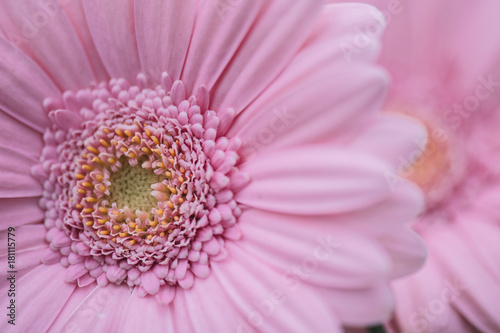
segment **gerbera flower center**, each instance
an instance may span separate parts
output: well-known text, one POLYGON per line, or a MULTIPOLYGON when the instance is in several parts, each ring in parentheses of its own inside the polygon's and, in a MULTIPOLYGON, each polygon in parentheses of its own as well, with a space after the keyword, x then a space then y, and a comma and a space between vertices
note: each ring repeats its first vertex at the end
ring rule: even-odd
POLYGON ((411 116, 426 127, 427 131, 427 142, 416 142, 416 150, 421 156, 416 160, 411 160, 412 164, 408 171, 404 171, 404 177, 420 186, 425 193, 428 209, 444 201, 455 187, 463 175, 464 169, 464 161, 461 153, 456 148, 455 138, 452 134, 445 131, 443 127, 435 126, 435 122, 419 119, 415 116, 411 116))
POLYGON ((38 175, 44 186, 44 196, 40 204, 46 211, 47 240, 51 243, 51 248, 61 256, 61 264, 68 266, 67 281, 86 285, 96 280, 101 286, 109 282, 139 287, 141 294, 157 294, 161 288, 180 287, 189 288, 193 285, 195 276, 203 278, 208 276, 211 258, 222 256, 225 241, 239 239, 239 233, 236 221, 241 212, 233 197, 235 192, 248 183, 248 177, 236 168, 240 143, 238 138, 227 139, 223 135, 235 115, 231 109, 216 112, 208 109, 209 99, 207 90, 202 86, 195 95, 186 99, 184 84, 180 81, 172 82, 165 73, 159 86, 147 88, 143 76, 138 75, 138 85, 131 85, 123 79, 115 79, 81 91, 64 93, 61 105, 52 100, 45 101, 53 125, 44 135, 46 145, 42 153, 42 164, 34 168, 34 174, 38 175))
POLYGON ((448 149, 444 142, 438 143, 428 129, 428 136, 429 140, 424 148, 420 157, 413 165, 413 170, 408 178, 417 184, 426 192, 431 191, 442 175, 442 173, 449 169, 449 165, 451 161, 447 158, 448 153, 448 149))
POLYGON ((146 169, 139 166, 131 166, 126 164, 118 171, 110 175, 110 182, 111 184, 109 188, 110 195, 106 199, 110 202, 115 202, 118 208, 123 208, 128 207, 133 211, 137 210, 142 211, 151 211, 151 209, 157 206, 157 199, 151 194, 153 185, 160 183, 164 177, 156 175, 151 169, 146 169))

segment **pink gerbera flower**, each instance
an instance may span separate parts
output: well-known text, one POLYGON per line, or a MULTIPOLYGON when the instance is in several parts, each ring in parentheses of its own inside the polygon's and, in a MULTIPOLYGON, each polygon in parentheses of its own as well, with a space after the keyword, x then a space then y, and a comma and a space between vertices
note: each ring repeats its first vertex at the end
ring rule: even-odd
MULTIPOLYGON (((375 43, 364 49, 347 65, 338 44, 354 39, 353 28, 370 19, 371 6, 349 4, 324 6, 322 1, 84 1, 68 1, 30 1, 6 2, 0 11, 0 74, 2 87, 0 91, 1 217, 2 237, 15 239, 15 261, 8 276, 16 297, 2 295, 2 304, 14 300, 13 322, 20 331, 87 332, 256 332, 340 332, 343 325, 366 326, 387 320, 393 305, 387 281, 418 269, 425 254, 418 237, 404 226, 418 214, 423 202, 419 190, 410 183, 391 188, 385 178, 397 169, 397 155, 410 153, 413 140, 423 140, 426 131, 409 120, 377 117, 387 84, 386 74, 371 64, 379 46, 375 43)), ((2 319, 2 331, 15 326, 2 319)), ((10 255, 2 246, 2 260, 10 255)))
POLYGON ((429 250, 429 258, 421 271, 394 284, 397 297, 397 332, 500 332, 498 301, 500 297, 500 273, 498 264, 500 229, 497 208, 500 195, 500 181, 498 167, 498 109, 500 98, 500 45, 498 41, 498 15, 500 8, 498 1, 429 1, 400 2, 399 6, 389 5, 388 1, 379 1, 379 8, 384 10, 390 19, 381 63, 389 69, 396 82, 386 109, 403 113, 426 124, 429 135, 429 144, 415 143, 415 151, 423 151, 422 157, 417 161, 410 155, 402 155, 402 175, 416 182, 426 191, 427 209, 415 227, 425 240, 429 250))

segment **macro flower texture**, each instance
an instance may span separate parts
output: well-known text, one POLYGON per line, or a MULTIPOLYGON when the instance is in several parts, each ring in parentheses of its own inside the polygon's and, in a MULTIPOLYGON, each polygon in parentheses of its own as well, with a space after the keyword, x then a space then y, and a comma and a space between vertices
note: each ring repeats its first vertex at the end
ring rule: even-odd
POLYGON ((496 1, 400 1, 397 7, 392 1, 365 1, 376 6, 385 13, 388 22, 380 63, 389 70, 395 82, 384 109, 390 112, 402 114, 426 126, 428 133, 428 143, 415 142, 415 156, 401 155, 401 169, 395 182, 405 178, 416 182, 425 191, 426 209, 414 226, 427 245, 429 254, 424 267, 415 274, 394 282, 396 298, 396 314, 392 326, 395 332, 415 333, 428 332, 464 333, 469 332, 500 333, 500 318, 498 314, 498 302, 500 295, 499 239, 500 235, 498 205, 500 194, 500 176, 498 165, 500 149, 498 132, 500 116, 500 41, 497 15, 500 11, 500 3, 496 1))
POLYGON ((342 332, 344 327, 368 327, 389 320, 394 303, 388 282, 419 269, 427 253, 419 237, 407 226, 423 209, 423 194, 416 185, 406 182, 389 187, 387 175, 398 171, 398 156, 412 153, 414 141, 426 141, 426 128, 401 116, 380 115, 388 84, 388 75, 374 63, 381 45, 375 41, 347 61, 339 45, 356 39, 356 27, 372 21, 382 32, 384 21, 373 15, 375 8, 360 4, 326 4, 322 1, 255 1, 195 0, 173 1, 24 0, 3 2, 0 12, 0 216, 2 245, 0 255, 9 271, 2 271, 1 304, 6 313, 0 323, 1 332, 342 332))

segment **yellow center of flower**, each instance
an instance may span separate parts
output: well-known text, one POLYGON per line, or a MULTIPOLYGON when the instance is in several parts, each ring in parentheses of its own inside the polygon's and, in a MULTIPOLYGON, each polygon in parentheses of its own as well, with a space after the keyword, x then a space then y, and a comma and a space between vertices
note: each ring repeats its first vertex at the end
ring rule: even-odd
MULTIPOLYGON (((89 89, 64 93, 72 102, 72 110, 51 108, 48 112, 53 123, 44 134, 46 148, 42 151, 41 164, 37 166, 44 189, 43 207, 50 210, 45 221, 52 250, 68 258, 61 259, 61 264, 75 267, 67 270, 66 281, 86 285, 95 281, 102 285, 109 282, 134 287, 142 286, 141 293, 153 295, 165 295, 159 289, 178 287, 188 289, 192 287, 196 277, 205 278, 209 274, 211 257, 217 256, 222 252, 226 239, 237 240, 241 236, 236 223, 241 211, 233 196, 250 181, 248 175, 237 168, 241 141, 238 137, 227 138, 224 134, 236 114, 232 108, 217 111, 209 110, 210 94, 204 86, 198 87, 196 95, 187 96, 183 81, 174 81, 164 72, 158 85, 149 87, 143 74, 136 76, 140 86, 130 84, 124 79, 114 78, 89 89), (69 124, 62 115, 76 119, 69 124)), ((43 105, 61 105, 49 99, 43 105)), ((172 300, 160 300, 166 304, 172 300)))
POLYGON ((405 156, 407 164, 400 171, 400 176, 417 184, 425 193, 428 208, 440 203, 448 197, 455 187, 463 175, 464 169, 464 162, 462 154, 456 149, 457 145, 456 139, 445 125, 440 125, 439 120, 429 120, 424 118, 420 113, 410 110, 402 108, 403 111, 399 112, 413 119, 425 127, 427 131, 427 140, 421 142, 415 141, 415 149, 410 156, 405 156))
POLYGON ((122 168, 110 175, 110 181, 111 185, 109 189, 110 194, 107 199, 112 203, 116 203, 118 208, 122 208, 127 207, 133 211, 138 210, 148 212, 157 207, 158 200, 151 194, 153 184, 160 183, 165 177, 155 174, 152 169, 146 169, 139 165, 131 166, 125 162, 122 168))
POLYGON ((429 193, 439 182, 442 176, 450 166, 450 160, 448 154, 448 148, 446 144, 443 140, 436 137, 435 133, 428 127, 428 140, 426 145, 422 149, 420 158, 413 163, 411 171, 406 178, 420 186, 424 192, 429 193))

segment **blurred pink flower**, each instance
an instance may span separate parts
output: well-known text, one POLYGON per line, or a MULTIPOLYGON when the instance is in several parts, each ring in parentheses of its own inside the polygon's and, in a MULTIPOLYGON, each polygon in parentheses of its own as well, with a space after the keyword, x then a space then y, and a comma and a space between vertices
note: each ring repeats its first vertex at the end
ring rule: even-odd
MULTIPOLYGON (((371 19, 371 6, 349 4, 324 6, 322 1, 126 1, 62 1, 62 11, 55 1, 13 1, 4 3, 0 11, 0 110, 0 167, 1 173, 0 202, 2 238, 7 238, 6 228, 15 226, 17 285, 17 328, 21 331, 86 332, 253 332, 341 332, 341 325, 364 326, 388 320, 393 305, 388 281, 418 269, 426 254, 419 237, 405 226, 416 217, 423 205, 421 191, 410 182, 390 188, 386 174, 396 171, 399 155, 411 153, 414 140, 425 140, 425 129, 409 120, 379 116, 387 85, 386 74, 372 64, 380 45, 374 42, 347 64, 338 44, 353 39, 353 27, 371 19)), ((3 319, 0 326, 2 332, 12 327, 3 319)), ((3 246, 0 254, 4 260, 8 251, 3 246)))
POLYGON ((500 197, 500 174, 498 170, 500 143, 498 135, 500 91, 500 46, 498 22, 499 1, 427 1, 366 1, 384 11, 390 20, 384 37, 381 64, 388 68, 395 82, 385 109, 405 114, 424 123, 428 127, 429 140, 426 146, 416 142, 415 148, 423 147, 423 156, 416 162, 409 154, 401 157, 403 166, 407 161, 413 166, 401 169, 402 175, 419 183, 426 193, 427 210, 414 227, 428 244, 429 257, 423 269, 417 273, 394 283, 397 305, 396 320, 398 327, 397 332, 500 332, 500 318, 498 314, 498 300, 500 296, 500 272, 497 258, 500 254, 500 237, 498 205, 500 197))

